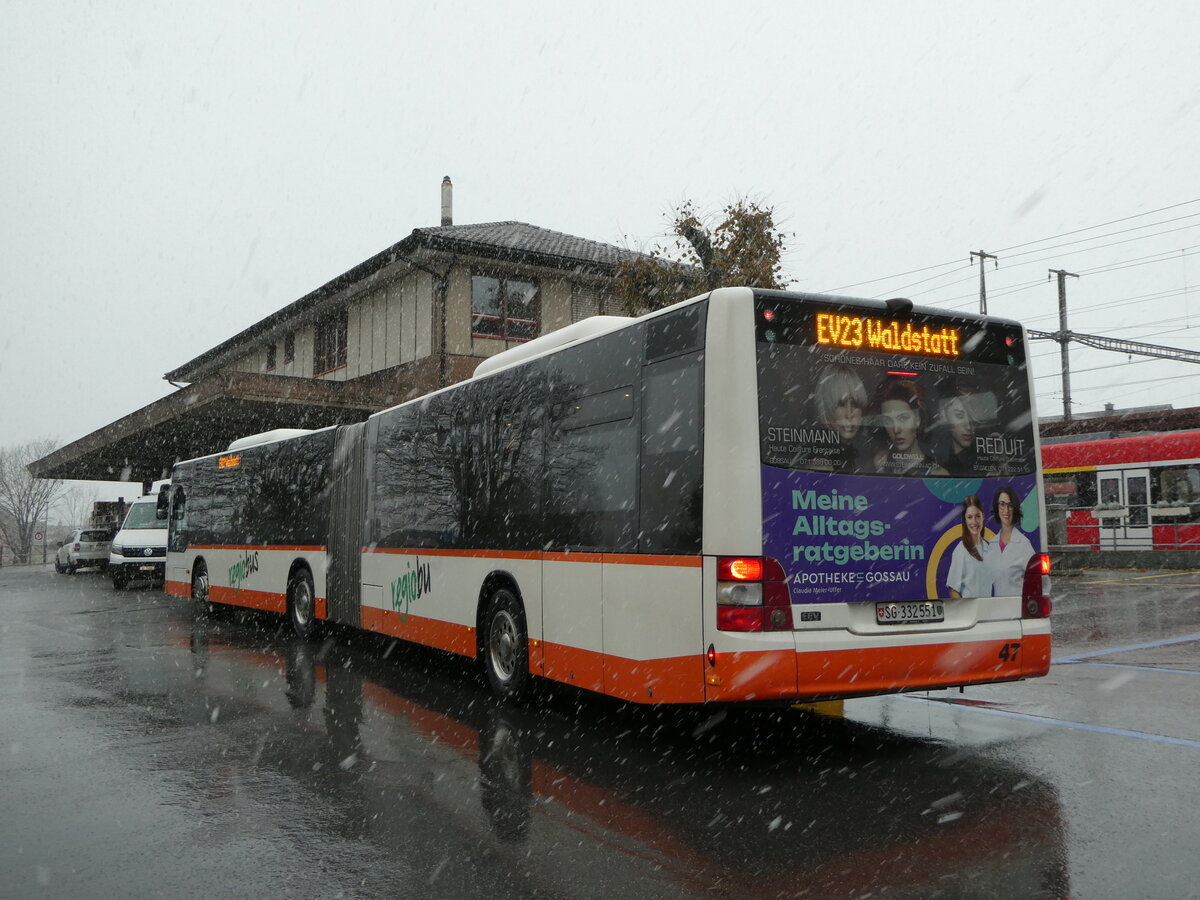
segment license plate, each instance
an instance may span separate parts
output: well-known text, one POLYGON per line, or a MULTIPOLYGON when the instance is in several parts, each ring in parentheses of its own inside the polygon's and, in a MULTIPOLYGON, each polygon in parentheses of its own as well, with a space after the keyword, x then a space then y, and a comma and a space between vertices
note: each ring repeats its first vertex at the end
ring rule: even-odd
POLYGON ((144 571, 153 572, 157 570, 157 566, 153 565, 139 565, 139 571, 144 571))
POLYGON ((896 624, 935 623, 944 621, 944 604, 940 601, 921 601, 915 602, 881 603, 876 605, 876 618, 878 624, 896 624))

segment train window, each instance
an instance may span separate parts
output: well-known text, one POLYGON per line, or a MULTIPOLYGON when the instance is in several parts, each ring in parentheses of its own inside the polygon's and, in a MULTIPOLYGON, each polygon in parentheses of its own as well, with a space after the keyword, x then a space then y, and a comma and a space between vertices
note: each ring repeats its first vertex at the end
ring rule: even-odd
POLYGON ((1166 469, 1161 471, 1159 481, 1160 502, 1186 504, 1200 502, 1200 471, 1195 466, 1186 468, 1166 469))
POLYGON ((1046 475, 1044 482, 1044 490, 1047 507, 1068 508, 1075 508, 1078 504, 1078 487, 1075 474, 1065 474, 1061 475, 1046 475))
POLYGON ((1177 524, 1200 521, 1200 467, 1190 466, 1163 469, 1158 472, 1158 476, 1152 487, 1157 495, 1153 498, 1156 520, 1177 524))

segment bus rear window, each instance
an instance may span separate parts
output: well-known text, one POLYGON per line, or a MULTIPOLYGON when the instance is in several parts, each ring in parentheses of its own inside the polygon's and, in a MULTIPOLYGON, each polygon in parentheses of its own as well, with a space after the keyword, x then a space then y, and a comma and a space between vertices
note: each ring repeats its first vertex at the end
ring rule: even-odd
POLYGON ((857 307, 833 310, 759 301, 757 349, 761 457, 764 464, 781 468, 863 475, 979 478, 1031 473, 1035 467, 1031 406, 1021 329, 1011 324, 919 315, 898 319, 857 307))

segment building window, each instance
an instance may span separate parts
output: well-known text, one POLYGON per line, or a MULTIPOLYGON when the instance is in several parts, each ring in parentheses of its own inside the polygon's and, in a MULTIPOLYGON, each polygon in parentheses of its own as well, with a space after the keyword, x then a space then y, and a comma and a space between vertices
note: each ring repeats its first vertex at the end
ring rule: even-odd
POLYGON ((284 337, 284 357, 283 361, 285 364, 294 362, 295 348, 295 331, 288 331, 284 337))
POLYGON ((472 337, 495 338, 513 341, 527 341, 539 335, 540 301, 538 285, 530 281, 477 275, 472 277, 472 337))
POLYGON ((276 367, 276 344, 273 342, 268 344, 266 350, 266 371, 273 371, 276 367))
POLYGON ((321 319, 316 323, 314 345, 314 375, 320 375, 347 365, 348 327, 348 310, 344 308, 321 319))

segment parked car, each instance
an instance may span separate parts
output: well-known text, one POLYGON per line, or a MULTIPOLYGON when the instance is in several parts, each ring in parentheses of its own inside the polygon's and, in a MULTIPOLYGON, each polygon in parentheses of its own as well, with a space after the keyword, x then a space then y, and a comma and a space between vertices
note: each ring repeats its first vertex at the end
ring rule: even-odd
POLYGON ((108 565, 113 532, 108 529, 87 528, 74 531, 68 539, 58 547, 55 560, 55 570, 60 573, 74 574, 77 569, 83 567, 98 567, 103 571, 108 565))
POLYGON ((156 495, 148 495, 137 499, 132 504, 120 529, 112 541, 108 559, 108 570, 115 589, 122 589, 131 581, 145 579, 161 582, 165 579, 165 568, 167 525, 165 518, 159 518, 156 495))

